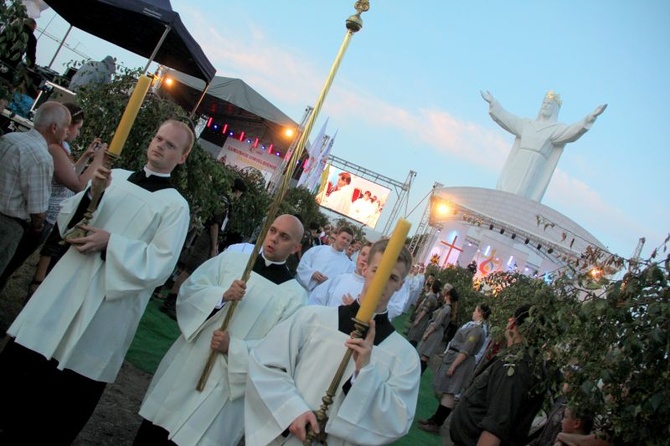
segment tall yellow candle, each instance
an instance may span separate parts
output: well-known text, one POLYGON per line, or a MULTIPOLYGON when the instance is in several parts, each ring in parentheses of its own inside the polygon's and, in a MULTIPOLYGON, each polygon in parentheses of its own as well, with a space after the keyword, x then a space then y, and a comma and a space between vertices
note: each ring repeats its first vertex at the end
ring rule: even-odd
POLYGON ((108 149, 108 153, 119 156, 124 146, 135 119, 151 84, 151 80, 147 75, 142 75, 139 79, 135 87, 110 144, 108 149))
MULTIPOLYGON (((361 322, 368 323, 375 312, 382 294, 382 292, 391 275, 393 268, 397 262, 398 257, 404 244, 411 225, 408 221, 401 218, 397 221, 396 226, 381 259, 372 281, 362 300, 361 305, 356 315, 356 319, 361 322)), ((408 268, 412 265, 407 265, 408 268)))

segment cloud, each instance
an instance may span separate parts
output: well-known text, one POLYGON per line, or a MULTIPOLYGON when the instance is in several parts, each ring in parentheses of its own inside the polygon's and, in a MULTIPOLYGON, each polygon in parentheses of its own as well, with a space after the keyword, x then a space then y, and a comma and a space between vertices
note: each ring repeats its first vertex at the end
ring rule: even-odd
POLYGON ((509 144, 494 133, 474 123, 457 119, 448 112, 437 109, 420 110, 416 124, 425 130, 420 134, 426 143, 434 145, 439 152, 457 156, 462 159, 490 170, 498 171, 504 161, 506 154, 509 150, 509 144))
MULTIPOLYGON (((447 111, 436 108, 417 109, 410 105, 394 104, 372 95, 355 79, 346 79, 339 72, 324 107, 328 115, 337 117, 337 125, 341 128, 349 127, 352 122, 383 132, 392 129, 399 139, 416 142, 422 147, 432 149, 440 160, 459 160, 492 172, 499 171, 510 145, 499 136, 473 123, 462 120, 447 111)), ((298 120, 292 110, 301 110, 307 105, 313 105, 321 90, 327 74, 327 67, 318 68, 310 63, 310 59, 293 48, 284 47, 252 22, 238 22, 229 26, 217 28, 213 27, 209 18, 198 11, 188 7, 190 27, 221 76, 240 77, 281 109, 298 120)))
POLYGON ((662 235, 656 234, 654 230, 632 217, 621 209, 607 203, 600 193, 583 181, 570 176, 563 170, 557 169, 548 188, 543 202, 572 219, 590 232, 614 252, 625 257, 630 256, 639 238, 646 234, 660 239, 662 235))
POLYGON ((439 157, 455 158, 491 171, 499 171, 511 144, 497 134, 474 123, 462 120, 447 111, 436 108, 415 108, 408 106, 392 104, 381 98, 371 95, 356 85, 341 81, 333 89, 333 95, 328 101, 329 114, 339 116, 339 121, 364 121, 369 128, 392 128, 395 134, 402 133, 407 140, 415 141, 420 145, 432 148, 439 157))
MULTIPOLYGON (((404 134, 406 139, 418 141, 421 145, 430 147, 440 156, 454 157, 492 171, 499 171, 510 144, 498 135, 473 123, 461 120, 447 111, 435 108, 418 109, 392 104, 380 98, 371 95, 354 81, 339 77, 333 85, 326 104, 329 115, 337 117, 341 127, 348 121, 366 122, 368 126, 391 128, 404 134)), ((242 35, 230 28, 212 28, 208 18, 195 14, 190 19, 196 23, 194 30, 206 53, 217 67, 224 71, 218 75, 240 77, 276 104, 290 104, 295 107, 302 107, 315 101, 323 86, 327 72, 323 69, 317 69, 308 62, 306 57, 296 52, 295 48, 285 48, 275 42, 261 29, 251 23, 245 24, 245 31, 242 35)))
POLYGON ((320 77, 314 76, 315 70, 303 55, 294 48, 287 48, 278 44, 261 28, 252 22, 247 22, 242 26, 212 27, 210 19, 194 11, 190 18, 194 36, 201 44, 203 50, 217 70, 219 76, 241 78, 273 102, 284 103, 304 103, 304 99, 295 96, 298 91, 300 96, 314 97, 320 89, 320 77))

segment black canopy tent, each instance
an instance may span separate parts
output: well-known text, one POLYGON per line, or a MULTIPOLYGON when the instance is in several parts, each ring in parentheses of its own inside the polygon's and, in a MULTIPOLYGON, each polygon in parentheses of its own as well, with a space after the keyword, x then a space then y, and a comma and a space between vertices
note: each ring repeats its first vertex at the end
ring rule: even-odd
POLYGON ((192 109, 200 115, 206 115, 221 124, 228 124, 231 130, 244 130, 248 137, 255 138, 273 144, 277 151, 285 155, 294 138, 286 136, 286 129, 298 130, 299 125, 257 91, 240 79, 215 76, 209 84, 204 85, 202 81, 186 75, 172 71, 167 71, 164 76, 175 81, 169 87, 164 85, 160 87, 161 94, 167 96, 186 109, 192 109))
POLYGON ((200 46, 190 34, 182 22, 178 13, 172 10, 169 0, 48 0, 47 4, 57 13, 73 26, 148 59, 147 67, 153 61, 203 80, 208 83, 213 79, 216 70, 203 52, 200 46))

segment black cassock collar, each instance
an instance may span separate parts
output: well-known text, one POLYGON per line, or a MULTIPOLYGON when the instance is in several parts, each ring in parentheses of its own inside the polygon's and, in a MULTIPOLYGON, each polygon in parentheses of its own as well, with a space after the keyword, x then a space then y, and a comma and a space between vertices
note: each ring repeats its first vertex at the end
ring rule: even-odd
MULTIPOLYGON (((353 319, 360 308, 358 301, 355 301, 351 304, 338 307, 338 313, 339 319, 338 324, 338 328, 342 333, 349 334, 355 330, 353 319)), ((373 344, 378 345, 382 342, 395 331, 393 326, 388 318, 388 312, 376 314, 374 318, 375 322, 375 338, 373 344)))

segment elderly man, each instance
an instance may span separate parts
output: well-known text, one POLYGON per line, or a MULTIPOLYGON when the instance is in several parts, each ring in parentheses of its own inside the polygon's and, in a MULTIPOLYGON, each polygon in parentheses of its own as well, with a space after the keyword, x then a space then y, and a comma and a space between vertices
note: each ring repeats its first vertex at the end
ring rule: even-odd
MULTIPOLYGON (((164 282, 173 270, 185 238, 189 222, 189 205, 170 183, 170 174, 177 165, 184 163, 195 140, 189 126, 170 119, 161 125, 148 147, 146 167, 135 173, 119 169, 111 171, 103 167, 96 168, 91 188, 105 191, 89 226, 81 226, 86 235, 69 239, 71 247, 55 266, 8 330, 11 339, 0 356, 0 392, 3 396, 0 414, 0 444, 70 444, 90 417, 107 384, 115 380, 153 289, 164 282)), ((90 201, 90 189, 64 201, 57 221, 62 232, 79 222, 90 201)))
POLYGON ((49 101, 38 108, 34 117, 33 128, 26 132, 15 132, 4 135, 0 140, 0 157, 2 164, 0 171, 0 275, 4 272, 25 232, 30 231, 38 239, 42 230, 51 192, 51 182, 54 168, 53 159, 48 151, 48 144, 61 144, 65 137, 71 118, 68 109, 60 103, 49 101))
POLYGON ((237 446, 244 433, 244 399, 249 351, 264 338, 271 328, 294 313, 307 299, 306 293, 291 275, 286 264, 288 256, 299 249, 304 230, 299 218, 286 214, 276 218, 270 227, 247 283, 240 281, 251 254, 228 250, 204 263, 182 285, 177 302, 177 319, 182 333, 162 360, 155 374, 140 410, 140 415, 145 419, 134 441, 134 445, 222 445, 237 446), (217 358, 203 390, 199 392, 196 387, 212 348, 217 352, 217 358), (221 325, 234 300, 239 302, 227 330, 221 331, 221 325))

